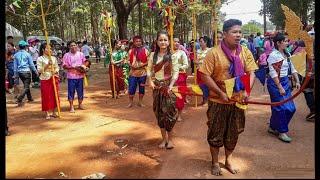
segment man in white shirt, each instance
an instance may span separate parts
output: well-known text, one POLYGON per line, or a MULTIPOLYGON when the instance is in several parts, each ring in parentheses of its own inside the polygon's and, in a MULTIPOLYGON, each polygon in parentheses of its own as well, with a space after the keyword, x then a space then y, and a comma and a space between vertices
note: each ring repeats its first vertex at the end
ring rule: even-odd
POLYGON ((86 59, 89 60, 90 56, 90 52, 91 52, 94 50, 87 45, 87 41, 85 41, 87 40, 83 41, 83 44, 81 52, 84 54, 86 59))
MULTIPOLYGON (((35 39, 30 39, 28 42, 30 46, 29 45, 28 51, 32 57, 33 62, 35 66, 36 69, 37 67, 37 60, 39 56, 39 50, 37 46, 38 39, 34 38, 35 39)), ((33 86, 31 87, 39 87, 40 81, 39 77, 33 72, 32 73, 32 78, 33 86)))
POLYGON ((254 46, 256 49, 256 57, 255 58, 256 60, 259 59, 260 53, 259 54, 260 50, 260 46, 259 43, 261 39, 261 33, 259 32, 258 31, 257 35, 253 40, 254 46))

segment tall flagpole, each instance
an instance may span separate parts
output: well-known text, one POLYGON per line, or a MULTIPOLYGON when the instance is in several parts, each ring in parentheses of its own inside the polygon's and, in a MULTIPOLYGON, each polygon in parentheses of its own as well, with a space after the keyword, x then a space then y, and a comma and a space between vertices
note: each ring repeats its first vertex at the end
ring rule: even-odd
POLYGON ((111 29, 113 22, 111 18, 112 18, 110 14, 110 17, 108 12, 106 12, 106 15, 105 28, 108 34, 109 49, 110 55, 110 60, 112 71, 112 76, 113 92, 113 98, 116 98, 115 91, 116 91, 115 82, 115 71, 114 64, 112 64, 113 60, 112 51, 111 32, 112 32, 111 29))
POLYGON ((168 12, 169 20, 169 26, 170 42, 170 49, 173 54, 174 49, 173 46, 174 45, 173 34, 174 34, 173 27, 174 20, 173 19, 173 10, 171 6, 168 7, 169 13, 168 12))
MULTIPOLYGON (((194 60, 193 59, 194 67, 194 83, 197 84, 197 69, 195 63, 195 62, 197 58, 196 49, 196 45, 197 31, 196 24, 197 26, 196 21, 196 15, 194 11, 192 13, 192 28, 193 36, 194 44, 192 48, 193 48, 194 60)), ((197 96, 195 96, 195 106, 196 108, 198 103, 197 100, 197 96)))

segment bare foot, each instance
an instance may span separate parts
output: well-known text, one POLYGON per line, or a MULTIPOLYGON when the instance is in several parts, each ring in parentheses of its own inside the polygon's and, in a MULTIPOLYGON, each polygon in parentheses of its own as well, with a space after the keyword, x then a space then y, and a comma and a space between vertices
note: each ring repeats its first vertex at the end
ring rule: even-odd
POLYGON ((173 149, 174 147, 173 143, 171 142, 173 141, 168 141, 167 146, 166 144, 166 149, 173 149))
POLYGON ((165 148, 167 143, 165 142, 167 141, 162 141, 161 145, 160 143, 158 147, 162 149, 165 148))
POLYGON ((127 107, 127 108, 131 108, 133 105, 134 104, 130 103, 129 104, 127 107))
POLYGON ((138 105, 140 107, 145 107, 145 105, 139 102, 138 105))
POLYGON ((51 114, 53 115, 49 115, 54 118, 58 118, 58 115, 55 113, 51 114))
POLYGON ((70 109, 70 113, 75 113, 75 111, 73 107, 70 109))
POLYGON ((239 169, 233 167, 230 162, 225 162, 225 167, 227 170, 233 174, 236 174, 240 172, 239 169))
POLYGON ((219 163, 216 163, 211 166, 211 171, 212 175, 219 176, 223 175, 222 174, 222 173, 219 163))
POLYGON ((181 120, 183 119, 179 116, 177 120, 179 122, 183 121, 181 120))
POLYGON ((82 104, 78 106, 78 109, 82 110, 86 110, 85 109, 82 104))

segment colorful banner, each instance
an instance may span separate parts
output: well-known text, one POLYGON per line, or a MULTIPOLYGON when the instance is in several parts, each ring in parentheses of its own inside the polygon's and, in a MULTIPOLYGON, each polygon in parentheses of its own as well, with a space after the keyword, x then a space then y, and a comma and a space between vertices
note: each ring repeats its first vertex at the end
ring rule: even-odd
POLYGON ((242 76, 241 75, 240 79, 242 83, 244 86, 244 88, 246 92, 248 95, 249 96, 251 91, 250 84, 250 74, 246 74, 242 76))
POLYGON ((86 75, 84 75, 84 87, 87 87, 88 85, 88 80, 86 75))
POLYGON ((224 81, 226 90, 226 93, 229 99, 230 98, 232 97, 235 83, 235 78, 231 78, 233 79, 229 79, 224 81))

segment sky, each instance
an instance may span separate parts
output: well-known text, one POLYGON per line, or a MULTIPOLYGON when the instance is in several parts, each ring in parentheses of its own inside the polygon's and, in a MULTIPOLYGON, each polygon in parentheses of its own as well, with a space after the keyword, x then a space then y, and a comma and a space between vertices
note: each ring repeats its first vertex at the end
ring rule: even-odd
MULTIPOLYGON (((234 18, 238 19, 242 21, 242 24, 246 24, 247 23, 251 20, 255 20, 260 23, 263 24, 263 16, 260 16, 258 11, 262 8, 262 2, 259 0, 227 0, 227 2, 231 2, 228 5, 224 3, 221 8, 221 12, 226 13, 226 20, 229 19, 234 18)), ((267 21, 269 21, 268 18, 267 16, 267 21)))

